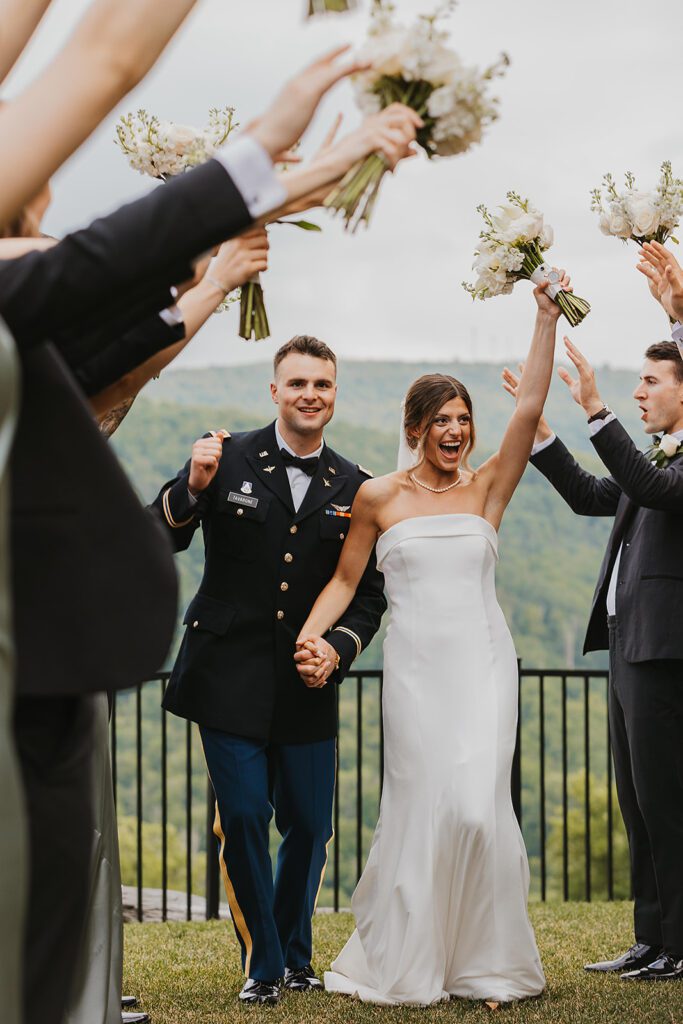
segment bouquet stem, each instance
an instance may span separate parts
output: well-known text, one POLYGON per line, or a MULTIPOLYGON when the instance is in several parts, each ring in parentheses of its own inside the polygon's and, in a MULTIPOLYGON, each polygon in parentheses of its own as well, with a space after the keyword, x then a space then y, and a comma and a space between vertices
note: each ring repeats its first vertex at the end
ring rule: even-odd
POLYGON ((342 13, 348 11, 354 6, 355 0, 309 0, 308 11, 308 17, 329 12, 338 13, 342 13))
POLYGON ((369 156, 352 167, 337 186, 328 194, 323 203, 325 207, 341 212, 347 229, 354 232, 361 222, 368 223, 377 197, 382 179, 387 170, 387 164, 382 156, 376 153, 369 156))
MULTIPOLYGON (((590 311, 591 307, 588 301, 568 291, 560 290, 553 299, 560 308, 565 317, 572 327, 576 327, 583 321, 590 311)), ((526 255, 520 272, 520 276, 530 279, 535 270, 543 266, 545 261, 542 253, 536 242, 520 246, 521 251, 526 255)))
POLYGON ((241 290, 240 305, 240 321, 239 336, 246 340, 262 340, 270 336, 270 330, 265 305, 263 291, 260 281, 260 275, 256 274, 241 290))

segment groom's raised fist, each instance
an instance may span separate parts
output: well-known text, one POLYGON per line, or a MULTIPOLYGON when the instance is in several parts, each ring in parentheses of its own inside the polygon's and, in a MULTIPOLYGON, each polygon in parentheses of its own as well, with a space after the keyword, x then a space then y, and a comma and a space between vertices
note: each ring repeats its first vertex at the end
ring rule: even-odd
POLYGON ((222 455, 224 441, 231 436, 229 432, 223 429, 216 432, 212 431, 196 441, 193 445, 188 485, 191 494, 195 495, 205 490, 213 479, 218 469, 222 455))

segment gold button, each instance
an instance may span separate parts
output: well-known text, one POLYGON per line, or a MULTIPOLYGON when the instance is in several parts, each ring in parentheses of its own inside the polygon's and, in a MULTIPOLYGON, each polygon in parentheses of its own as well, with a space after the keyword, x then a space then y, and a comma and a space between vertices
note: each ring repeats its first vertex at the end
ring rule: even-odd
POLYGON ((293 562, 293 555, 290 553, 286 553, 284 556, 284 561, 289 564, 293 562))
POLYGON ((292 525, 290 528, 290 534, 296 534, 298 530, 298 529, 297 525, 292 525))
POLYGON ((280 620, 284 619, 284 611, 278 609, 277 614, 277 619, 280 620))
POLYGON ((281 582, 280 587, 281 591, 286 592, 289 588, 289 584, 286 582, 281 582))
POLYGON ((244 512, 243 508, 239 507, 238 509, 237 507, 236 513, 238 516, 242 516, 244 512))
POLYGON ((195 620, 192 624, 193 628, 197 628, 199 625, 199 624, 198 620, 195 620))
POLYGON ((345 535, 342 531, 339 535, 340 540, 344 540, 345 539, 345 535))

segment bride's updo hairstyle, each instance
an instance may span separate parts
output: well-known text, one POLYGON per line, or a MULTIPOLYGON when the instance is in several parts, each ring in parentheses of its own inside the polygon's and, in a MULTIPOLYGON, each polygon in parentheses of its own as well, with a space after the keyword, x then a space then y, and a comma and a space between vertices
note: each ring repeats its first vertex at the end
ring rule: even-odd
POLYGON ((471 398, 465 386, 455 378, 449 375, 438 373, 424 374, 413 382, 406 395, 404 409, 404 428, 406 441, 411 450, 423 457, 426 436, 437 414, 444 404, 456 398, 462 399, 466 406, 470 417, 470 440, 460 459, 460 465, 464 470, 472 471, 468 459, 475 446, 476 439, 471 398))

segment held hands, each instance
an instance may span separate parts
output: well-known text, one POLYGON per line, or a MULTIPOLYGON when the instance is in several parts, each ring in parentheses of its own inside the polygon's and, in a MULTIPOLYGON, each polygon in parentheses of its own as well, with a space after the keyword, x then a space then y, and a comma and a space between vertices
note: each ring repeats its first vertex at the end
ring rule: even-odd
POLYGON ((188 481, 188 487, 191 493, 195 495, 205 490, 216 475, 222 454, 224 439, 231 437, 228 431, 222 429, 217 432, 211 432, 210 436, 198 439, 193 445, 190 470, 188 481))
POLYGON ((334 647, 321 637, 311 636, 304 637, 300 636, 296 644, 297 649, 294 658, 300 676, 308 688, 321 688, 326 684, 330 676, 337 666, 338 655, 334 647))
POLYGON ((671 252, 658 242, 646 242, 641 249, 641 261, 636 267, 647 279, 651 294, 662 306, 671 319, 683 322, 683 269, 671 252))
MULTIPOLYGON (((540 312, 550 317, 556 322, 562 314, 562 311, 558 304, 546 294, 550 282, 545 281, 534 287, 533 294, 540 312)), ((564 269, 557 270, 554 266, 552 269, 559 274, 559 279, 556 283, 565 291, 572 292, 571 280, 564 269)))

